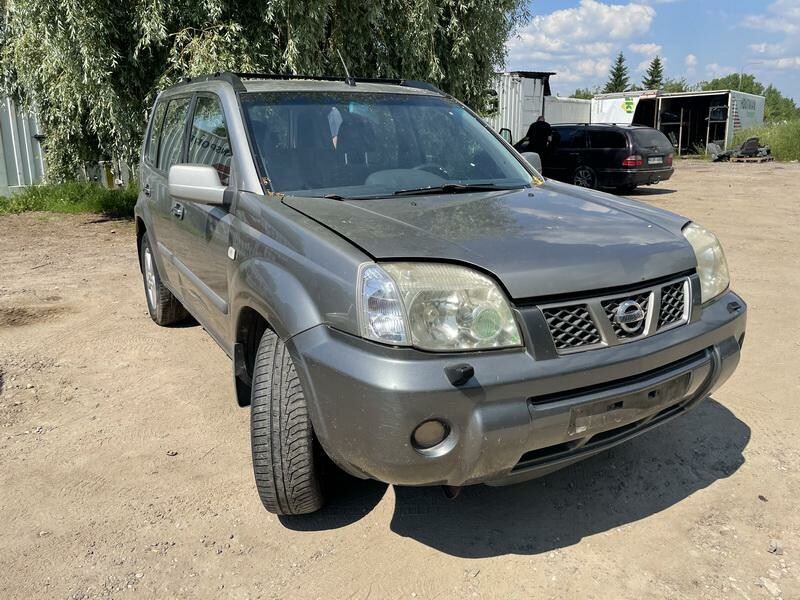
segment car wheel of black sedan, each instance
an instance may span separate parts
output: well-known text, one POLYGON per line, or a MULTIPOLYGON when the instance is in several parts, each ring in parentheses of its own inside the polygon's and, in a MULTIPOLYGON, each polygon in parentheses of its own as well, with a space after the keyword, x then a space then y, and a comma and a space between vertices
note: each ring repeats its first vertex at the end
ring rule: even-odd
POLYGON ((594 171, 589 167, 581 164, 575 171, 573 175, 573 184, 577 186, 595 189, 597 180, 594 171))

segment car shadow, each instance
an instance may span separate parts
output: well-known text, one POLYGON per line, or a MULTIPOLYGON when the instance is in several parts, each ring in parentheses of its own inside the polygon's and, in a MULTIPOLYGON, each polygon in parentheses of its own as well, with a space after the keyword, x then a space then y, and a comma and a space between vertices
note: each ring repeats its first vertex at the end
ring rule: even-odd
POLYGON ((730 476, 744 463, 743 451, 750 439, 750 428, 715 400, 707 400, 694 411, 613 449, 548 476, 519 485, 502 488, 475 486, 465 488, 456 501, 448 501, 429 488, 398 488, 395 511, 391 526, 393 531, 454 556, 473 558, 515 554, 537 554, 572 545, 584 538, 651 516, 677 503, 718 480, 730 476))
MULTIPOLYGON (((447 500, 439 488, 395 487, 395 506, 390 528, 396 533, 457 557, 475 558, 517 554, 537 554, 572 545, 584 538, 654 515, 735 472, 744 462, 743 451, 750 439, 750 428, 718 402, 708 399, 692 412, 606 452, 539 479, 509 487, 467 486, 455 500, 447 500)), ((327 506, 317 513, 303 517, 280 517, 284 526, 297 531, 324 530, 343 527, 361 519, 381 501, 387 489, 386 484, 345 478, 337 484, 327 506)))
POLYGON ((673 189, 660 187, 638 187, 629 192, 620 194, 620 195, 634 197, 641 197, 671 194, 677 191, 673 189))

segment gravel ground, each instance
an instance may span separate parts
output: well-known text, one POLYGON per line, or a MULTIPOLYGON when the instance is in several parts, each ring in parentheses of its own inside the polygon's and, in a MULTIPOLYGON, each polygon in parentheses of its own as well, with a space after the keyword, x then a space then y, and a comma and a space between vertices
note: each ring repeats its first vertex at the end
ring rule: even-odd
POLYGON ((734 287, 751 305, 743 361, 733 378, 695 412, 609 452, 542 479, 507 488, 471 487, 455 501, 446 501, 438 489, 391 488, 377 483, 343 480, 328 509, 307 519, 282 520, 263 511, 255 492, 250 465, 247 410, 235 406, 229 360, 198 325, 160 329, 147 318, 131 223, 94 217, 39 214, 0 216, 0 598, 192 597, 197 598, 742 598, 800 598, 800 475, 800 330, 795 303, 800 294, 799 164, 736 165, 683 162, 672 180, 634 194, 637 199, 683 213, 717 232, 727 251, 734 287))

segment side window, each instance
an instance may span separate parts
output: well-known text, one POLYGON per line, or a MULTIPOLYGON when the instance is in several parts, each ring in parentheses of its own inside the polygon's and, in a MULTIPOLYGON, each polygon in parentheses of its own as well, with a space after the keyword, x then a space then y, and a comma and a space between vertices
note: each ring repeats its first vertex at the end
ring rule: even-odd
POLYGON ((577 127, 574 131, 569 147, 575 149, 585 149, 587 140, 586 131, 586 127, 577 127))
POLYGON ((170 101, 167 108, 164 122, 159 140, 158 148, 157 167, 162 170, 168 170, 170 166, 179 162, 181 155, 185 130, 186 117, 190 102, 190 98, 178 98, 170 101))
POLYGON ((627 146, 625 136, 616 131, 603 129, 599 130, 589 130, 589 137, 590 145, 592 148, 611 149, 623 149, 627 146))
POLYGON ((228 184, 230 177, 230 170, 232 155, 224 113, 217 97, 199 96, 195 105, 189 142, 188 157, 188 163, 213 166, 219 174, 220 182, 224 185, 228 184))
POLYGON ((564 149, 583 148, 585 145, 585 134, 583 128, 569 127, 558 127, 552 129, 551 138, 551 150, 564 149))
POLYGON ((157 161, 158 147, 158 141, 162 126, 167 103, 161 100, 156 106, 153 112, 152 121, 145 154, 146 159, 148 163, 155 165, 157 161))

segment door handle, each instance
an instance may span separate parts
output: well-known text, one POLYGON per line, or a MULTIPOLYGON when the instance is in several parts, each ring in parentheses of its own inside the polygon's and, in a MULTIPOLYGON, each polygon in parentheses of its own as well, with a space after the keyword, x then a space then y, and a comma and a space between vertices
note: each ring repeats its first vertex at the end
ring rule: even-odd
POLYGON ((149 184, 145 184, 142 191, 143 191, 143 193, 146 197, 150 197, 151 195, 151 190, 149 184))
POLYGON ((179 219, 182 219, 184 215, 184 209, 182 205, 177 203, 171 207, 171 214, 179 219))

